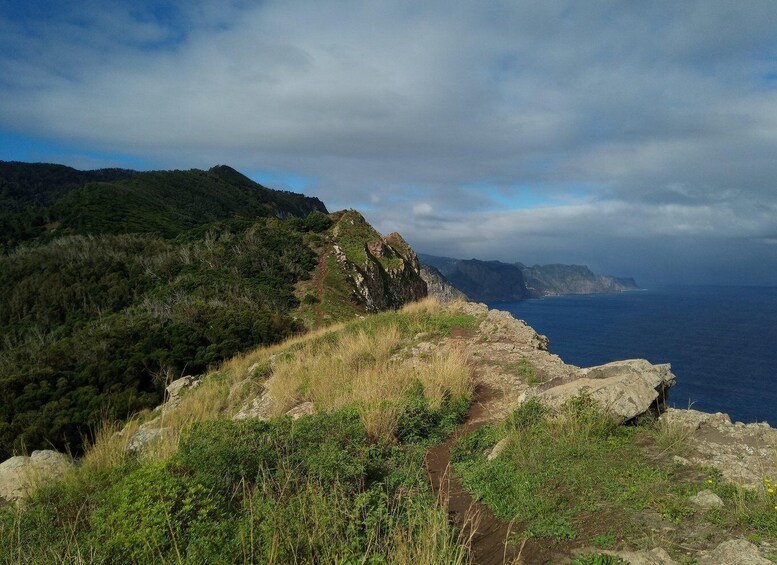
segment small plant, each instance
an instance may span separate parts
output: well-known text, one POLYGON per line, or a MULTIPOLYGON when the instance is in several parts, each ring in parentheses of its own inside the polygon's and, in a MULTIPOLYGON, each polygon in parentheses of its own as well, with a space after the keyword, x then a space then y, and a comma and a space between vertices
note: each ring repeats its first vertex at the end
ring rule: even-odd
POLYGON ((546 538, 561 541, 575 539, 578 535, 577 531, 574 529, 568 520, 561 518, 547 518, 539 521, 530 526, 527 530, 527 534, 531 537, 546 538))
POLYGON ((511 413, 505 421, 505 425, 508 430, 522 430, 530 428, 542 422, 548 412, 547 408, 535 398, 529 398, 511 413))
POLYGON ((603 549, 608 549, 614 547, 616 543, 616 536, 612 534, 600 534, 592 538, 592 542, 595 547, 603 549))

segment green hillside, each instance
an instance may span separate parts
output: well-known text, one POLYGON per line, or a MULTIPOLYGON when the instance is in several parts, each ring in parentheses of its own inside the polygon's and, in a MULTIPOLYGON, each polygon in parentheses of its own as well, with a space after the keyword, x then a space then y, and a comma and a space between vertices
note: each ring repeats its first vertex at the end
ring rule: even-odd
POLYGON ((45 242, 64 235, 139 233, 156 233, 167 238, 174 237, 184 231, 216 221, 236 218, 279 217, 305 216, 314 211, 327 212, 320 200, 289 192, 273 190, 258 184, 229 167, 221 165, 207 170, 137 172, 114 169, 80 171, 59 165, 0 162, 0 250, 9 250, 22 242, 45 242))

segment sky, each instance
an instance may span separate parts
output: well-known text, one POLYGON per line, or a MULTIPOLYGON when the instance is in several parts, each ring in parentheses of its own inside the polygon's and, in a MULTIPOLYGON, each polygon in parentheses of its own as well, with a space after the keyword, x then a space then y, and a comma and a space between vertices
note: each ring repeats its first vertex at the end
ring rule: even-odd
POLYGON ((381 233, 400 232, 417 251, 448 256, 525 262, 587 264, 600 273, 635 276, 641 284, 689 283, 777 285, 777 2, 700 0, 637 2, 595 1, 323 1, 0 0, 0 159, 60 163, 80 168, 188 169, 227 164, 269 187, 295 190, 321 198, 330 210, 356 207, 381 233))

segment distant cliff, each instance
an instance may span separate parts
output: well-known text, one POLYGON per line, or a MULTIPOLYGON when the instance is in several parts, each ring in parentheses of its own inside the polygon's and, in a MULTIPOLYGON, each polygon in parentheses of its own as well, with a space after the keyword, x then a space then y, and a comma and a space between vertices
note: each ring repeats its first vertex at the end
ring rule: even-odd
POLYGON ((566 265, 558 264, 526 266, 517 264, 522 270, 525 282, 530 294, 534 296, 542 296, 564 294, 584 294, 607 293, 639 289, 635 281, 631 278, 620 278, 604 275, 596 275, 585 265, 566 265))
POLYGON ((436 268, 430 265, 425 264, 421 264, 421 276, 427 285, 428 291, 428 295, 435 298, 442 303, 452 302, 458 300, 467 300, 467 296, 459 290, 436 268))
POLYGON ((512 264, 496 261, 465 260, 421 254, 419 256, 423 264, 434 267, 458 289, 463 292, 470 298, 477 301, 508 301, 562 294, 587 294, 620 292, 626 290, 634 290, 639 288, 633 278, 621 278, 593 273, 587 266, 554 264, 527 266, 521 263, 512 264))

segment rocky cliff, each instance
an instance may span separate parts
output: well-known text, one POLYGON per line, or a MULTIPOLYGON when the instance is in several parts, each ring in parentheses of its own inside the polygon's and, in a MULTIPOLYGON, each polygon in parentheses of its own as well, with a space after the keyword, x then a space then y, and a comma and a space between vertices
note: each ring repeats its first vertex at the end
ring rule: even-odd
POLYGON ((421 268, 418 258, 412 249, 399 234, 393 233, 383 237, 355 209, 330 214, 333 224, 317 244, 318 265, 311 280, 298 285, 297 293, 302 303, 297 314, 310 327, 341 320, 349 316, 397 308, 427 296, 427 285, 421 275, 421 268))
POLYGON ((522 270, 525 281, 530 294, 537 297, 561 294, 584 294, 607 293, 638 289, 635 281, 630 278, 620 278, 604 275, 596 275, 585 265, 568 265, 558 264, 525 266, 520 263, 516 265, 522 270))
POLYGON ((421 264, 421 275, 427 286, 429 296, 433 297, 442 303, 452 302, 458 300, 467 300, 467 296, 459 290, 436 268, 430 265, 421 264))
POLYGON ((434 267, 457 288, 467 294, 471 299, 481 301, 509 301, 563 294, 586 294, 620 292, 626 290, 634 290, 639 288, 633 278, 622 278, 595 274, 587 266, 554 264, 527 266, 521 263, 510 264, 497 261, 482 261, 475 259, 465 260, 421 254, 420 258, 424 264, 434 267))

